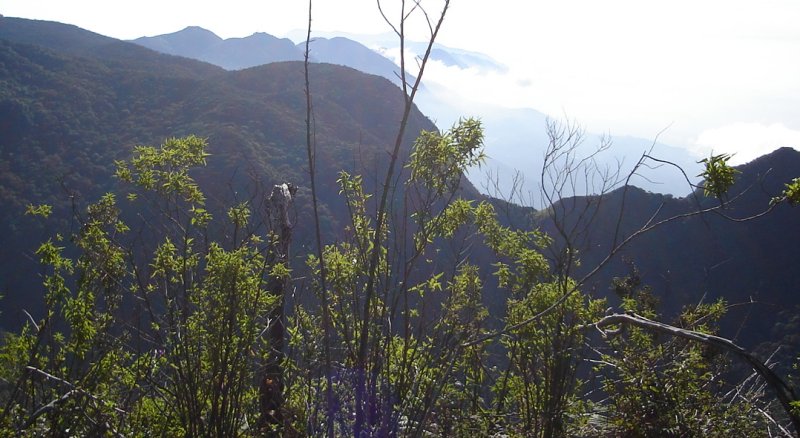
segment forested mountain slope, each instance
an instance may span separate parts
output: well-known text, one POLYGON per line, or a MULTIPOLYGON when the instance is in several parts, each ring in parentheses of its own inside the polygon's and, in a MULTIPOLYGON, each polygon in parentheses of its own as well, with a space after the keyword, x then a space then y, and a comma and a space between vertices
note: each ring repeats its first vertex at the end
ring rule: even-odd
MULTIPOLYGON (((0 248, 0 289, 5 293, 3 322, 17 319, 21 307, 37 300, 35 266, 31 255, 39 240, 57 229, 68 229, 72 208, 79 208, 113 186, 114 160, 127 158, 136 144, 157 145, 169 137, 193 134, 207 138, 210 145, 209 169, 202 176, 216 188, 210 197, 221 204, 251 196, 251 189, 286 181, 299 185, 298 206, 301 220, 308 220, 308 197, 303 66, 300 62, 279 63, 232 72, 201 62, 163 54, 63 24, 4 17, 0 26, 0 147, 0 248), (54 204, 55 218, 48 231, 36 230, 24 213, 27 204, 54 204)), ((337 229, 336 220, 342 212, 336 181, 339 170, 365 174, 365 184, 372 186, 386 163, 402 114, 402 92, 387 80, 344 67, 327 64, 313 64, 310 72, 313 96, 320 192, 328 230, 337 229)), ((405 155, 419 130, 436 130, 435 126, 417 110, 412 113, 403 149, 405 155)), ((465 190, 475 197, 477 193, 466 183, 465 190)))

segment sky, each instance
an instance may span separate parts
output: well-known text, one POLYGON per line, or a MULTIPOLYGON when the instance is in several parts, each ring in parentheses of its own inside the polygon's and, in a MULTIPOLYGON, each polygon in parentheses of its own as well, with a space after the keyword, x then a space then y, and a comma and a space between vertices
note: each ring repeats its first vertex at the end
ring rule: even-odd
MULTIPOLYGON (((565 116, 578 121, 590 131, 655 139, 703 157, 709 153, 734 153, 734 163, 744 162, 784 145, 800 148, 800 4, 795 0, 674 0, 667 2, 632 0, 453 0, 438 40, 448 46, 485 53, 509 67, 506 73, 433 69, 429 79, 447 84, 464 98, 499 106, 532 108, 558 117, 565 116)), ((309 3, 298 0, 154 1, 48 0, 2 0, 0 15, 58 21, 76 25, 107 36, 124 39, 171 33, 191 25, 204 27, 224 38, 247 36, 258 31, 280 36, 307 26, 309 3)), ((376 0, 318 0, 313 3, 312 30, 370 34, 390 31, 378 12, 376 0)), ((411 39, 425 40, 427 28, 417 21, 409 29, 411 39)), ((397 16, 399 0, 382 0, 389 17, 397 16)), ((430 15, 437 13, 443 0, 422 0, 430 15)))

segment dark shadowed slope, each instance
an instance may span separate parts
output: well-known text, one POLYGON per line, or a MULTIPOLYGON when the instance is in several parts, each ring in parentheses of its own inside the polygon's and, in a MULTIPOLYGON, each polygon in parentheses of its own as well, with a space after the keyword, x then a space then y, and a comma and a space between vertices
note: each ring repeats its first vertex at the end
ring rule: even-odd
MULTIPOLYGON (((628 261, 637 265, 645 284, 652 285, 666 313, 674 316, 682 307, 723 298, 730 304, 753 303, 732 308, 727 323, 727 336, 738 336, 743 343, 752 344, 776 336, 772 332, 780 311, 798 312, 800 308, 800 271, 795 263, 800 257, 800 208, 781 205, 764 217, 742 222, 731 220, 753 216, 767 209, 771 198, 783 190, 784 184, 800 174, 800 152, 790 148, 783 148, 739 167, 740 173, 721 214, 687 217, 656 228, 633 241, 604 269, 589 281, 589 285, 602 295, 611 294, 609 287, 612 278, 629 274, 628 261)), ((686 198, 651 193, 632 187, 627 190, 617 190, 601 199, 597 197, 567 198, 554 207, 566 221, 568 228, 585 229, 576 239, 584 273, 598 264, 608 253, 615 240, 621 241, 652 219, 653 222, 699 209, 719 205, 719 200, 702 196, 702 190, 686 198), (621 216, 621 225, 617 233, 617 223, 621 216)), ((552 221, 541 222, 545 229, 556 235, 552 221)))

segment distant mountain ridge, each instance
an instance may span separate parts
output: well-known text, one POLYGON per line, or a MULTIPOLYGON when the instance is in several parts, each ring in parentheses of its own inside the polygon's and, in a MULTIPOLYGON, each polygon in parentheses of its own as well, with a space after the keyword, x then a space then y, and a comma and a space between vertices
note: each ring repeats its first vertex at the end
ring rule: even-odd
MULTIPOLYGON (((173 33, 150 37, 137 38, 132 42, 159 52, 200 60, 219 66, 227 70, 238 70, 276 62, 293 61, 300 61, 304 59, 305 43, 296 44, 287 38, 278 38, 266 33, 256 33, 247 37, 222 39, 212 32, 194 25, 173 33)), ((387 58, 355 41, 341 37, 332 38, 313 38, 310 47, 310 61, 335 64, 350 67, 365 73, 377 75, 399 84, 399 67, 387 58)), ((413 76, 409 76, 409 80, 413 80, 413 76)))
MULTIPOLYGON (((431 59, 439 61, 448 66, 457 66, 461 68, 476 68, 489 71, 505 72, 509 68, 486 54, 443 45, 439 43, 435 43, 432 48, 431 59)), ((371 35, 363 34, 355 34, 339 31, 337 32, 314 32, 315 37, 322 37, 330 39, 341 37, 355 41, 377 52, 387 54, 387 52, 399 48, 398 37, 393 33, 375 34, 371 35)), ((420 56, 427 50, 428 42, 412 41, 406 40, 405 47, 416 55, 420 56)), ((293 30, 286 35, 294 41, 300 41, 305 39, 305 31, 293 30)))
POLYGON ((281 39, 265 33, 256 33, 248 37, 223 39, 210 31, 196 26, 191 26, 177 32, 157 36, 137 38, 131 42, 159 52, 195 59, 219 66, 228 70, 237 70, 275 62, 290 61, 298 61, 303 59, 303 53, 299 51, 293 42, 287 39, 281 39))

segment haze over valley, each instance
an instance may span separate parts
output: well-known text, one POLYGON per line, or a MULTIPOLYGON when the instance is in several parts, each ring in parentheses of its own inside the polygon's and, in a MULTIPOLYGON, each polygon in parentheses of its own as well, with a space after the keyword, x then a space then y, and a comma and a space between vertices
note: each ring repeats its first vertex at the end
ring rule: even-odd
MULTIPOLYGON (((480 88, 507 81, 508 68, 484 54, 438 45, 432 53, 426 80, 417 98, 417 106, 442 129, 450 127, 463 117, 472 116, 480 118, 485 128, 487 161, 479 168, 473 168, 469 174, 471 181, 482 191, 491 195, 514 197, 516 202, 540 207, 539 190, 544 151, 549 141, 546 130, 548 120, 562 121, 580 127, 580 122, 565 116, 549 116, 530 108, 510 108, 480 99, 482 95, 490 92, 480 88), (478 91, 472 90, 470 84, 477 85, 478 91)), ((272 62, 299 60, 303 58, 305 42, 300 31, 290 33, 291 39, 281 39, 265 33, 259 33, 243 38, 222 39, 208 30, 197 27, 190 27, 170 34, 137 38, 134 42, 160 52, 202 60, 230 70, 246 68, 272 62)), ((642 155, 647 152, 656 157, 669 160, 684 169, 689 180, 669 166, 643 168, 631 183, 649 191, 684 196, 693 190, 688 182, 696 183, 700 168, 696 157, 684 150, 650 139, 585 132, 579 153, 589 156, 603 144, 608 148, 596 156, 598 168, 619 171, 620 176, 629 173, 642 155)), ((311 62, 328 62, 351 67, 364 72, 381 76, 400 85, 398 41, 390 35, 358 35, 338 33, 326 33, 313 38, 310 55, 311 62)), ((418 59, 424 55, 426 44, 412 41, 406 44, 408 60, 418 59)), ((584 185, 574 188, 574 195, 593 190, 584 185)), ((415 75, 408 73, 407 82, 413 82, 415 75)))

